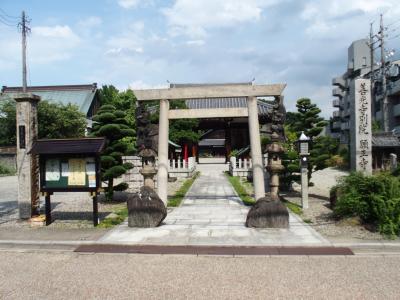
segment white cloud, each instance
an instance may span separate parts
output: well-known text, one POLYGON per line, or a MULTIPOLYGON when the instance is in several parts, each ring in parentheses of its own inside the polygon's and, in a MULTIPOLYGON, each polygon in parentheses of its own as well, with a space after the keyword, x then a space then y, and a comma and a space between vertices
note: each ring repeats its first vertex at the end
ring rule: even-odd
MULTIPOLYGON (((339 36, 346 30, 352 29, 351 32, 361 27, 358 23, 360 22, 367 24, 378 17, 379 13, 389 12, 389 14, 392 14, 393 9, 398 9, 397 0, 333 0, 329 1, 309 1, 300 15, 301 18, 309 23, 305 32, 310 36, 315 37, 323 37, 328 34, 339 36)), ((361 31, 357 31, 357 35, 361 34, 361 31)), ((367 34, 368 28, 363 31, 367 34)))
POLYGON ((145 27, 143 22, 139 21, 128 26, 127 30, 123 31, 118 35, 112 37, 106 41, 106 45, 110 48, 104 52, 106 53, 104 54, 113 56, 120 55, 128 55, 136 53, 143 53, 144 51, 143 45, 145 42, 144 31, 143 33, 145 27))
POLYGON ((31 63, 49 63, 67 59, 71 57, 72 53, 79 45, 81 41, 78 35, 73 32, 69 26, 65 25, 58 25, 54 26, 40 26, 32 28, 32 35, 28 45, 31 63))
POLYGON ((137 6, 140 2, 140 0, 119 0, 118 3, 121 7, 129 9, 129 8, 133 8, 137 6))
POLYGON ((79 40, 78 36, 74 34, 70 27, 66 25, 62 26, 58 25, 52 27, 48 26, 43 26, 33 27, 32 30, 33 35, 35 35, 48 38, 67 39, 72 40, 79 40))
POLYGON ((96 16, 92 16, 78 22, 78 26, 89 28, 96 27, 102 24, 102 19, 100 17, 96 16))
POLYGON ((141 80, 137 80, 135 81, 134 81, 128 85, 130 89, 155 89, 168 88, 169 86, 167 83, 163 84, 156 84, 154 85, 146 83, 141 80))
POLYGON ((170 34, 174 36, 184 34, 193 37, 203 37, 207 35, 207 29, 222 27, 234 27, 241 23, 258 21, 261 17, 262 9, 276 2, 272 0, 204 0, 200 1, 184 0, 176 0, 172 7, 163 9, 162 12, 167 18, 168 23, 170 27, 170 34))
POLYGON ((144 52, 143 48, 140 47, 136 48, 124 48, 118 47, 120 48, 114 48, 108 49, 105 53, 105 55, 111 56, 128 55, 135 53, 142 53, 144 52))
POLYGON ((190 40, 186 42, 187 45, 192 46, 201 46, 205 44, 205 41, 203 40, 190 40))
POLYGON ((138 7, 139 5, 148 4, 153 4, 153 0, 118 0, 118 5, 126 9, 132 9, 138 7))

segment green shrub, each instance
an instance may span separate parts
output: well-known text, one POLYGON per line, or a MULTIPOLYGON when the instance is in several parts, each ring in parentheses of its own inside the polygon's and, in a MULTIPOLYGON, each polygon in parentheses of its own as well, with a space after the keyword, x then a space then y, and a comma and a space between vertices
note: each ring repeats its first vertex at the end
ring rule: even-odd
POLYGON ((0 175, 11 175, 15 174, 15 171, 10 168, 0 164, 0 175))
POLYGON ((196 172, 196 173, 193 177, 188 179, 184 182, 180 188, 172 197, 168 198, 168 202, 167 206, 170 207, 175 207, 179 206, 181 202, 192 185, 197 178, 199 177, 200 173, 201 172, 196 172))
POLYGON ((239 177, 232 176, 228 173, 230 172, 225 172, 225 174, 231 184, 236 192, 238 194, 242 201, 246 206, 251 206, 255 204, 255 199, 248 194, 244 186, 243 186, 239 177))
POLYGON ((342 178, 337 187, 340 192, 334 210, 335 214, 340 217, 351 217, 356 216, 360 217, 363 222, 376 225, 381 233, 390 236, 400 235, 400 179, 389 174, 383 173, 372 176, 365 176, 361 173, 353 173, 346 177, 342 178))

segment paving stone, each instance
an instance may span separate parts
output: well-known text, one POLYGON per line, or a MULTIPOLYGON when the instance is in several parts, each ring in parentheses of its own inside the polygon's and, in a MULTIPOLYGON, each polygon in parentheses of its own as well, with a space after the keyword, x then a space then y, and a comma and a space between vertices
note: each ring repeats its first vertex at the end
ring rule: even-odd
POLYGON ((140 229, 127 228, 126 223, 117 227, 110 233, 100 240, 101 243, 127 243, 169 245, 243 245, 247 246, 268 245, 282 245, 327 244, 328 242, 324 239, 309 226, 301 221, 298 217, 291 214, 289 218, 290 229, 257 229, 244 227, 249 208, 243 204, 222 172, 221 166, 208 166, 204 168, 199 164, 201 175, 195 182, 184 199, 180 207, 175 208, 169 213, 161 226, 156 228, 140 229))

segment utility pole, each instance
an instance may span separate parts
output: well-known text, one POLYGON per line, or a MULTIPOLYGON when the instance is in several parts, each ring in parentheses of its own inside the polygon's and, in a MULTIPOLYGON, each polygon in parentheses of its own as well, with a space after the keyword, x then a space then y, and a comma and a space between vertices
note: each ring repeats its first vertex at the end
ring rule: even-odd
POLYGON ((20 23, 22 35, 22 87, 23 93, 27 93, 27 77, 26 58, 26 36, 28 32, 29 34, 30 28, 26 25, 30 23, 27 19, 24 11, 22 11, 21 23, 20 23))
POLYGON ((385 29, 383 25, 383 16, 381 13, 380 18, 380 26, 379 37, 381 52, 381 65, 382 87, 382 95, 383 97, 382 106, 383 128, 384 132, 389 132, 389 118, 388 99, 387 95, 386 78, 386 63, 385 59, 384 40, 385 35, 384 33, 385 29))
POLYGON ((375 105, 374 86, 374 41, 373 26, 373 22, 371 22, 370 25, 370 38, 369 42, 370 52, 370 70, 371 90, 371 94, 372 110, 374 114, 375 112, 375 105))

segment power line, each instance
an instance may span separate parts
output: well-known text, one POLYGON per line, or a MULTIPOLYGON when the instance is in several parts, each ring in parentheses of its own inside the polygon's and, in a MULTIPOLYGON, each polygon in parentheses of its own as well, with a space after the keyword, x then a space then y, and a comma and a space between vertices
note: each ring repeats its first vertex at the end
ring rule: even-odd
POLYGON ((19 20, 19 17, 15 16, 11 16, 7 14, 4 10, 0 8, 0 11, 5 17, 16 20, 19 20))
POLYGON ((0 22, 5 25, 10 27, 14 27, 18 25, 18 23, 10 21, 5 18, 0 14, 0 22))
POLYGON ((17 24, 18 17, 11 16, 4 11, 4 10, 0 8, 0 22, 5 25, 10 27, 18 25, 17 24))
POLYGON ((392 40, 398 38, 396 37, 400 37, 400 33, 390 38, 388 38, 388 40, 392 40))
POLYGON ((397 20, 393 22, 386 26, 389 27, 399 22, 400 22, 400 18, 399 20, 397 20))

